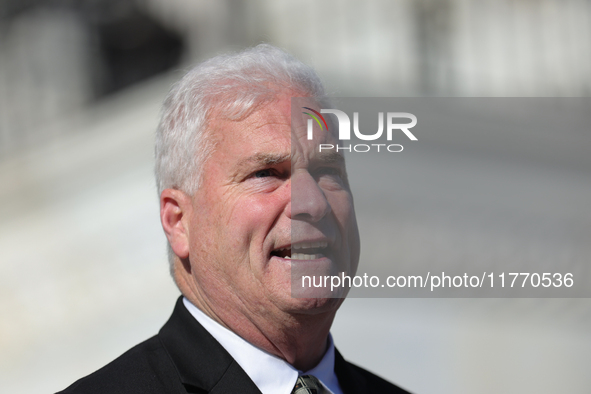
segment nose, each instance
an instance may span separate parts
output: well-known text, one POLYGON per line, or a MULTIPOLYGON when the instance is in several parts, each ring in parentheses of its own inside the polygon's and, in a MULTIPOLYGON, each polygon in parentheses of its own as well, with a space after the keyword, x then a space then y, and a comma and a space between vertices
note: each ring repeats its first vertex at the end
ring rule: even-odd
POLYGON ((288 216, 293 220, 299 220, 311 222, 315 222, 319 221, 324 217, 331 212, 331 207, 326 197, 324 192, 319 186, 315 179, 311 176, 309 172, 303 170, 292 173, 291 182, 291 200, 288 209, 288 216))

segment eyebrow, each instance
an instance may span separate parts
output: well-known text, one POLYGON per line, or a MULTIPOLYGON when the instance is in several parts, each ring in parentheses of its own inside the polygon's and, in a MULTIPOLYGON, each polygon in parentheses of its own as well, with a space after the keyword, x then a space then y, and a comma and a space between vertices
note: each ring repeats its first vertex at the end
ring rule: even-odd
MULTIPOLYGON (((257 153, 240 161, 237 165, 237 169, 242 169, 246 166, 258 165, 265 166, 280 164, 291 160, 291 155, 289 154, 257 153)), ((313 160, 319 162, 330 164, 331 163, 344 163, 344 157, 338 153, 333 151, 331 152, 323 152, 316 156, 313 160)))
POLYGON ((340 154, 334 151, 329 151, 331 152, 323 152, 318 155, 315 160, 325 163, 344 163, 345 159, 344 159, 343 155, 340 154))
POLYGON ((273 165, 282 163, 290 160, 290 154, 279 154, 261 153, 257 153, 240 161, 238 164, 239 169, 245 165, 252 164, 269 165, 273 165))

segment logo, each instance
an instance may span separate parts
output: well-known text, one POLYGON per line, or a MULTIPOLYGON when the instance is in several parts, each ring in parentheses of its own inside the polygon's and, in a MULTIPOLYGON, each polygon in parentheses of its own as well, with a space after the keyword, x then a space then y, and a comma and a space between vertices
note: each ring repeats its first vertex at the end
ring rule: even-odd
MULTIPOLYGON (((316 116, 312 114, 307 112, 302 112, 305 114, 310 116, 317 122, 321 129, 322 130, 324 130, 322 125, 318 117, 320 118, 326 127, 327 131, 328 127, 326 121, 322 115, 317 111, 311 108, 307 107, 303 107, 303 109, 306 109, 312 112, 318 116, 316 116)), ((308 121, 307 136, 308 140, 312 140, 313 138, 312 123, 310 118, 308 121)))
MULTIPOLYGON (((313 120, 319 125, 321 130, 324 130, 323 123, 328 131, 328 125, 322 113, 335 115, 338 122, 338 139, 341 141, 351 140, 351 122, 349 117, 345 112, 335 109, 321 109, 320 112, 308 107, 301 107, 312 112, 302 112, 313 118, 308 120, 307 125, 307 140, 313 140, 313 120)), ((417 137, 409 130, 417 125, 417 117, 413 114, 405 112, 387 112, 386 117, 386 140, 391 142, 396 132, 401 131, 410 141, 416 141, 417 137), (410 122, 400 123, 400 119, 410 120, 410 122)), ((375 144, 359 144, 346 146, 342 146, 330 144, 320 144, 319 151, 326 150, 336 149, 336 151, 345 150, 359 152, 369 152, 374 146, 378 152, 383 147, 390 152, 402 152, 403 146, 399 144, 375 144)), ((353 132, 356 138, 363 141, 375 141, 383 137, 384 131, 384 112, 378 112, 378 130, 374 133, 367 134, 360 131, 359 122, 359 112, 353 112, 353 132)))

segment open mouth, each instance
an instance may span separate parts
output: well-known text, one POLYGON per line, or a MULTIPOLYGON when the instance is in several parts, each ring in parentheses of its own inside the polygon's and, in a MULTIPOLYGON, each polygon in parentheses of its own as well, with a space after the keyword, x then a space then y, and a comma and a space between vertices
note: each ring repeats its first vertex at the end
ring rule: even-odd
POLYGON ((320 241, 316 242, 306 242, 294 244, 286 247, 276 249, 271 252, 271 256, 275 256, 286 259, 301 260, 310 260, 319 259, 326 256, 326 251, 328 244, 326 241, 320 241))

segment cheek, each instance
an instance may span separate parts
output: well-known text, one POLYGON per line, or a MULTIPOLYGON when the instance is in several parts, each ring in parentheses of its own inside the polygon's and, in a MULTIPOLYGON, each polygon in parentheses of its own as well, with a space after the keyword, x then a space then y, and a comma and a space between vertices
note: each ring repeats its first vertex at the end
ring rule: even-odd
POLYGON ((333 193, 329 198, 329 202, 343 237, 343 240, 351 253, 351 257, 353 257, 359 253, 359 236, 356 218, 353 203, 353 199, 350 193, 333 193))
POLYGON ((342 190, 330 193, 327 193, 327 199, 331 207, 333 213, 341 227, 346 229, 352 226, 355 227, 355 216, 353 206, 353 200, 351 194, 345 191, 342 190))
POLYGON ((282 210, 278 204, 278 200, 269 196, 251 196, 236 203, 227 218, 227 228, 238 246, 256 251, 262 249, 265 239, 277 222, 282 210))

